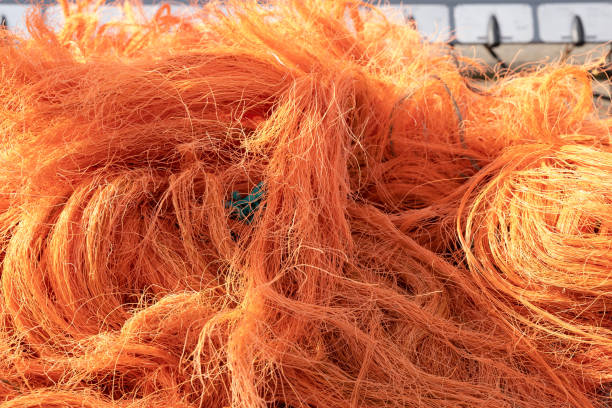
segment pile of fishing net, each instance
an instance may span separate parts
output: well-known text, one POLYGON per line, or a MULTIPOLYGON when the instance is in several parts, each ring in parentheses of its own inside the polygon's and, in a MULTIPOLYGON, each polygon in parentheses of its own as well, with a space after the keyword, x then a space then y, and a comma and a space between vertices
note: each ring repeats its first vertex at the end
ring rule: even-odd
POLYGON ((449 45, 427 43, 410 26, 390 24, 378 9, 354 1, 286 0, 263 6, 248 1, 200 7, 194 15, 178 15, 167 5, 147 19, 139 4, 125 4, 123 20, 100 25, 92 3, 61 4, 66 15, 63 29, 53 29, 38 9, 29 14, 27 37, 3 32, 0 47, 0 407, 178 407, 321 408, 344 407, 519 408, 608 407, 612 400, 612 117, 599 114, 592 99, 591 78, 585 66, 550 65, 507 76, 483 86, 465 77, 464 68, 480 69, 478 63, 454 55, 449 45))

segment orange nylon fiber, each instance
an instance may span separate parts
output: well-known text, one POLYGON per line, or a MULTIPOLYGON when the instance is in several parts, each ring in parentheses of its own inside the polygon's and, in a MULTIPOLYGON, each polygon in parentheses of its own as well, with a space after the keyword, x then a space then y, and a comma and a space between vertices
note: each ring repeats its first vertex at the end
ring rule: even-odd
MULTIPOLYGON (((149 407, 276 408, 394 407, 437 408, 604 408, 612 405, 612 118, 597 114, 587 67, 553 64, 500 78, 483 88, 464 77, 448 45, 426 43, 412 27, 390 24, 377 8, 351 0, 281 0, 264 7, 250 1, 205 5, 189 17, 167 5, 147 19, 138 3, 125 3, 123 20, 99 25, 94 1, 64 2, 65 24, 56 30, 45 22, 40 9, 31 10, 26 38, 3 31, 0 46, 0 408, 68 407, 139 408, 149 407), (262 182, 264 199, 248 220, 237 217, 228 203, 234 190, 245 196, 262 182)), ((459 56, 460 62, 478 69, 479 63, 459 56)))

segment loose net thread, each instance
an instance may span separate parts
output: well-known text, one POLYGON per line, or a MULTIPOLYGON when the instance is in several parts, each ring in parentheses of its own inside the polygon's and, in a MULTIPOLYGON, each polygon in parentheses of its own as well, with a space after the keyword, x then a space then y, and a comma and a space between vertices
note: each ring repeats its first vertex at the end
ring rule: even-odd
POLYGON ((28 17, 29 39, 2 32, 0 86, 1 165, 0 170, 0 402, 0 408, 53 407, 600 407, 609 406, 612 380, 611 266, 612 190, 611 118, 600 118, 593 105, 589 75, 583 66, 556 65, 506 77, 479 92, 463 78, 447 46, 427 43, 410 27, 389 24, 377 9, 354 1, 286 0, 262 7, 250 1, 208 5, 185 17, 168 5, 147 19, 138 3, 123 4, 124 19, 100 26, 94 2, 61 3, 66 23, 55 32, 35 8, 28 17), (234 191, 246 194, 263 185, 262 203, 245 223, 226 206, 234 191))

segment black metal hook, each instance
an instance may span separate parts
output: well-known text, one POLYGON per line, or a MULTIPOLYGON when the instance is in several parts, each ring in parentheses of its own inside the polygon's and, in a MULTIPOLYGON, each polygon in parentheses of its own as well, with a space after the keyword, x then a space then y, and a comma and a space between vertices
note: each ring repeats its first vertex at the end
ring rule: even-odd
POLYGON ((581 19, 578 15, 574 15, 571 26, 571 40, 574 46, 581 46, 585 44, 585 33, 583 24, 581 19))
POLYGON ((491 15, 488 22, 487 29, 487 45, 492 48, 499 46, 501 43, 501 34, 499 24, 497 19, 495 15, 491 15))

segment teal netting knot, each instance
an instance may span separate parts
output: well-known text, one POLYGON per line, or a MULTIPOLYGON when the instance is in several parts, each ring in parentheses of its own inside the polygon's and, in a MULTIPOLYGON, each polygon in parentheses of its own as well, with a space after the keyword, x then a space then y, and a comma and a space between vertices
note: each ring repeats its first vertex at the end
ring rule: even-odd
POLYGON ((230 200, 225 202, 225 209, 231 209, 230 216, 235 219, 242 221, 248 224, 252 222, 254 218, 254 214, 261 204, 264 194, 263 185, 263 181, 255 186, 251 192, 242 198, 240 193, 237 191, 233 191, 230 200))

